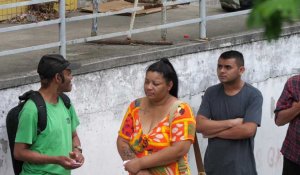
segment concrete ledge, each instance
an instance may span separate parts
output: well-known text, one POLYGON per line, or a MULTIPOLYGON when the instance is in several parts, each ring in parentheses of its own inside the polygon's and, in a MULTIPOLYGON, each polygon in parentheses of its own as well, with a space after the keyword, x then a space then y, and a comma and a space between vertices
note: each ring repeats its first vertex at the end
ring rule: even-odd
MULTIPOLYGON (((81 69, 74 71, 74 75, 86 74, 89 73, 117 67, 146 62, 155 60, 163 58, 167 58, 190 54, 194 53, 223 48, 260 41, 265 40, 262 29, 255 31, 240 33, 232 35, 221 36, 213 38, 203 41, 195 41, 195 40, 185 43, 176 44, 168 47, 156 48, 152 50, 145 50, 144 52, 137 54, 133 54, 116 57, 112 57, 107 59, 102 60, 92 59, 95 60, 88 63, 83 63, 81 69)), ((35 73, 31 73, 23 76, 16 76, 12 75, 5 79, 0 80, 0 89, 4 89, 34 83, 39 81, 39 76, 35 73)), ((300 24, 292 26, 284 27, 282 33, 281 37, 287 37, 291 35, 298 34, 300 33, 300 24)), ((77 62, 81 62, 80 60, 77 62)))

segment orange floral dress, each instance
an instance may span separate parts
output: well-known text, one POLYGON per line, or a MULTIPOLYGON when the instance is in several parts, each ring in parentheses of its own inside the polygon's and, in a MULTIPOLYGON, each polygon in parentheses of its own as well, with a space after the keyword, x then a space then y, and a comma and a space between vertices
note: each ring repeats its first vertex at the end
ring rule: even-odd
MULTIPOLYGON (((119 131, 119 136, 127 140, 131 148, 135 153, 137 157, 141 157, 149 155, 159 151, 169 146, 173 143, 185 140, 189 140, 194 141, 195 129, 196 123, 191 109, 187 103, 183 103, 179 104, 178 108, 172 116, 172 121, 170 121, 170 114, 164 117, 164 119, 154 128, 147 134, 143 134, 142 128, 139 117, 140 105, 141 99, 138 99, 131 103, 123 119, 123 121, 119 131)), ((152 175, 191 175, 186 154, 183 158, 179 160, 168 165, 151 168, 149 170, 152 175)))

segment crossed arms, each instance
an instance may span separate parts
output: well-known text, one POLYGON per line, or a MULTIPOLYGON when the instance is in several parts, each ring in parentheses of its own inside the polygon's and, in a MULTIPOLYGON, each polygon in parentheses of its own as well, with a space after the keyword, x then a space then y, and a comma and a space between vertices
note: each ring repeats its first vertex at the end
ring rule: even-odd
POLYGON ((199 132, 203 134, 203 136, 208 138, 212 138, 216 137, 224 139, 242 139, 249 138, 255 135, 257 127, 257 124, 253 122, 243 122, 242 118, 231 119, 225 120, 221 120, 215 121, 217 120, 211 120, 202 115, 198 115, 196 121, 197 122, 196 126, 197 132, 199 132))

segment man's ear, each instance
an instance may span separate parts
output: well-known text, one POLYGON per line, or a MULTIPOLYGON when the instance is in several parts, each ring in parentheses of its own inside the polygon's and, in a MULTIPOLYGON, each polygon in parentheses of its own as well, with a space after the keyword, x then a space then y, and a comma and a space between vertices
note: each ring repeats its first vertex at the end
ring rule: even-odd
POLYGON ((58 82, 56 83, 62 82, 62 79, 60 75, 58 74, 60 73, 56 73, 54 77, 55 82, 58 82))
POLYGON ((245 67, 244 66, 240 66, 239 70, 240 74, 243 74, 245 71, 245 67))

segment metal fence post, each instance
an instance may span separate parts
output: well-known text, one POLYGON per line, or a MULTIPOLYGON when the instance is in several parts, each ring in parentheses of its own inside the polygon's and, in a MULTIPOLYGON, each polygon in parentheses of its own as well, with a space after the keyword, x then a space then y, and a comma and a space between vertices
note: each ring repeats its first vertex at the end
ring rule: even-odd
POLYGON ((135 10, 133 13, 132 11, 130 25, 129 32, 127 36, 127 39, 130 40, 132 39, 132 30, 133 28, 136 15, 136 9, 138 4, 138 0, 134 0, 134 6, 135 10))
POLYGON ((59 17, 60 15, 59 31, 60 47, 59 46, 60 52, 60 54, 66 58, 66 27, 65 10, 65 0, 59 0, 59 17))
POLYGON ((200 38, 202 39, 206 39, 206 0, 198 0, 200 1, 199 4, 199 10, 201 21, 199 26, 200 30, 200 38))
MULTIPOLYGON (((98 19, 96 16, 94 19, 93 17, 92 26, 91 36, 97 36, 98 34, 98 19)), ((98 8, 99 4, 99 1, 97 0, 93 0, 93 14, 94 14, 99 12, 98 8)))
MULTIPOLYGON (((166 0, 161 0, 163 7, 162 5, 161 20, 162 24, 166 24, 167 22, 166 23, 167 19, 166 20, 167 16, 166 18, 167 14, 167 6, 166 8, 165 3, 168 1, 166 0)), ((164 41, 166 41, 167 35, 167 29, 161 29, 161 39, 164 41)))

